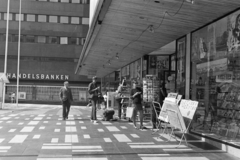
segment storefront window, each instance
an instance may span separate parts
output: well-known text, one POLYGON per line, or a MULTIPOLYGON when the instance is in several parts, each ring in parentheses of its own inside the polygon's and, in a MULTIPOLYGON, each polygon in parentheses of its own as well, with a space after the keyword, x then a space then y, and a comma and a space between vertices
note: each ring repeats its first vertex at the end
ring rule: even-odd
POLYGON ((220 139, 235 145, 240 145, 240 134, 239 130, 240 122, 240 63, 240 11, 238 11, 220 20, 197 31, 192 34, 191 70, 191 99, 199 101, 199 105, 195 120, 192 126, 192 132, 196 132, 200 134, 204 133, 204 134, 213 138, 220 139))

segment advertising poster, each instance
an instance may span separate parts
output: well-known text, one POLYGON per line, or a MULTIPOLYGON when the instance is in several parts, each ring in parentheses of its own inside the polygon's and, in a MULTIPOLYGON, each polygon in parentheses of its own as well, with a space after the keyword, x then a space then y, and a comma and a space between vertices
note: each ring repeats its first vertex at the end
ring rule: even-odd
MULTIPOLYGON (((227 23, 228 29, 227 27, 228 35, 228 39, 227 43, 228 49, 229 54, 236 54, 239 55, 240 47, 240 11, 236 12, 227 17, 228 18, 227 23)), ((236 55, 232 55, 234 56, 236 55)))
POLYGON ((130 79, 133 79, 134 77, 134 72, 135 74, 134 69, 134 62, 130 64, 130 79))
POLYGON ((133 77, 139 80, 141 79, 141 59, 140 59, 136 61, 135 64, 135 77, 133 77))
POLYGON ((186 39, 185 37, 177 41, 177 75, 176 80, 177 84, 176 89, 177 87, 177 92, 182 95, 185 95, 185 79, 186 77, 185 78, 186 73, 185 75, 186 69, 185 70, 186 66, 186 42, 185 44, 186 39))
POLYGON ((195 31, 192 35, 192 61, 196 62, 203 61, 205 59, 206 62, 207 58, 206 60, 207 56, 207 51, 208 53, 207 46, 207 36, 208 38, 207 33, 207 27, 205 27, 201 29, 196 32, 195 31))
POLYGON ((149 56, 149 66, 151 69, 155 69, 157 64, 156 63, 157 61, 156 56, 149 56))
POLYGON ((216 41, 215 39, 216 43, 216 53, 217 51, 215 58, 215 59, 219 59, 223 57, 226 57, 227 53, 227 44, 228 38, 227 25, 228 17, 226 17, 220 20, 215 23, 216 25, 214 26, 222 26, 220 27, 215 27, 216 29, 215 28, 216 32, 215 30, 216 36, 215 34, 216 41))

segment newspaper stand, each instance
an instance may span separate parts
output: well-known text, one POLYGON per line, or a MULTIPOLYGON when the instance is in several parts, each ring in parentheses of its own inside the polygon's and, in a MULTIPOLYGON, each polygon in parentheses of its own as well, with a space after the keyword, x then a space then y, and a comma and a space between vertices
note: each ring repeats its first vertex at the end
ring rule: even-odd
POLYGON ((177 103, 176 98, 172 97, 169 97, 165 98, 165 99, 159 115, 158 119, 164 122, 165 126, 164 125, 163 129, 162 133, 159 134, 159 137, 163 136, 161 135, 164 134, 168 126, 172 127, 171 126, 170 122, 169 124, 169 119, 167 111, 167 109, 176 108, 173 106, 177 106, 177 103))
MULTIPOLYGON (((172 136, 174 132, 174 129, 179 129, 182 134, 179 144, 177 147, 179 147, 184 137, 186 143, 188 146, 187 140, 185 136, 191 124, 191 122, 196 111, 198 104, 198 102, 197 101, 185 100, 181 100, 180 106, 178 108, 178 101, 171 98, 166 98, 162 109, 159 116, 159 119, 164 121, 165 122, 169 123, 170 126, 172 130, 171 131, 169 141, 170 141, 172 136), (190 120, 189 124, 186 125, 183 118, 186 118, 190 120)), ((162 133, 163 134, 164 134, 167 127, 167 125, 166 124, 162 133)), ((162 135, 158 136, 161 137, 161 136, 162 135)))

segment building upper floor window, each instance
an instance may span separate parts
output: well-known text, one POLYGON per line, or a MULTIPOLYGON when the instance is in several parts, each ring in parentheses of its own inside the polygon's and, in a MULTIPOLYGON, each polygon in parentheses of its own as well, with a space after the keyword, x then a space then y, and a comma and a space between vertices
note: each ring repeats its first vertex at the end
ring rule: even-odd
MULTIPOLYGON (((12 35, 10 33, 8 36, 8 42, 12 42, 12 35)), ((6 34, 3 34, 3 41, 6 41, 6 34)))
POLYGON ((15 16, 15 20, 19 21, 19 15, 22 22, 24 19, 24 15, 22 13, 21 15, 17 14, 15 16))
POLYGON ((60 0, 60 2, 67 3, 71 2, 68 0, 60 0))
POLYGON ((80 24, 80 18, 78 17, 71 17, 71 24, 80 24))
POLYGON ((47 22, 47 16, 45 15, 38 15, 38 22, 47 22))
POLYGON ((34 22, 36 21, 35 16, 36 15, 31 14, 27 14, 27 21, 34 22))
MULTIPOLYGON (((12 35, 12 42, 18 42, 19 38, 19 35, 12 35)), ((20 35, 20 42, 23 42, 24 41, 23 36, 24 35, 20 35)))
MULTIPOLYGON (((21 35, 20 38, 20 42, 26 43, 24 42, 31 43, 35 43, 56 44, 73 45, 83 45, 85 41, 85 38, 75 37, 63 37, 51 36, 33 35, 21 35)), ((18 34, 9 34, 8 39, 9 42, 18 42, 19 38, 18 39, 18 34)), ((0 33, 0 41, 5 42, 6 40, 6 34, 0 33)))
POLYGON ((88 25, 89 23, 89 18, 82 18, 82 24, 84 24, 88 25))
POLYGON ((72 3, 80 3, 80 0, 72 0, 72 3))
POLYGON ((88 0, 82 0, 82 4, 88 4, 88 0))
POLYGON ((68 44, 68 37, 60 37, 60 44, 68 44))
POLYGON ((89 4, 89 1, 91 0, 34 0, 37 1, 51 2, 55 2, 68 3, 74 3, 85 4, 89 4))
MULTIPOLYGON (((13 20, 13 14, 11 13, 9 13, 9 20, 13 20)), ((7 13, 4 13, 4 20, 7 20, 7 13)))
POLYGON ((35 43, 35 36, 27 35, 26 38, 26 42, 31 43, 35 43))
POLYGON ((49 22, 54 23, 58 23, 58 17, 56 16, 49 16, 49 22))
POLYGON ((44 36, 38 36, 37 38, 37 42, 40 43, 46 43, 46 37, 44 36))
POLYGON ((58 44, 58 37, 54 37, 50 36, 48 40, 49 43, 52 44, 58 44))
POLYGON ((63 16, 61 16, 60 19, 60 23, 69 23, 69 17, 63 16))
MULTIPOLYGON (((89 23, 89 18, 84 18, 73 16, 62 16, 48 15, 44 15, 26 14, 21 14, 20 18, 21 18, 22 21, 35 22, 43 22, 48 23, 46 22, 52 23, 56 23, 71 24, 75 25, 80 24, 88 25, 89 23)), ((19 14, 11 13, 10 12, 9 17, 10 20, 19 21, 19 14)), ((0 13, 0 19, 2 19, 6 20, 7 18, 7 13, 0 13)))
POLYGON ((69 38, 69 44, 75 45, 79 45, 79 38, 69 38))

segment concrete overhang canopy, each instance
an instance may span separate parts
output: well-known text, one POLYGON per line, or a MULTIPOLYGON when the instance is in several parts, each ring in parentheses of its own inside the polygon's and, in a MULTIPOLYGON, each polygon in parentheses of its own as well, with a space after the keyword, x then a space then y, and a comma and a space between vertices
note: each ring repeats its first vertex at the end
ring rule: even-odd
POLYGON ((99 77, 103 77, 108 74, 138 59, 144 55, 149 54, 155 51, 169 43, 205 25, 212 22, 229 13, 240 8, 240 0, 194 0, 193 4, 185 0, 162 0, 158 1, 154 0, 100 0, 98 5, 84 45, 78 63, 75 73, 82 75, 88 75, 89 72, 94 73, 99 77))
POLYGON ((0 81, 4 82, 5 83, 10 83, 6 75, 6 74, 0 72, 0 81))

